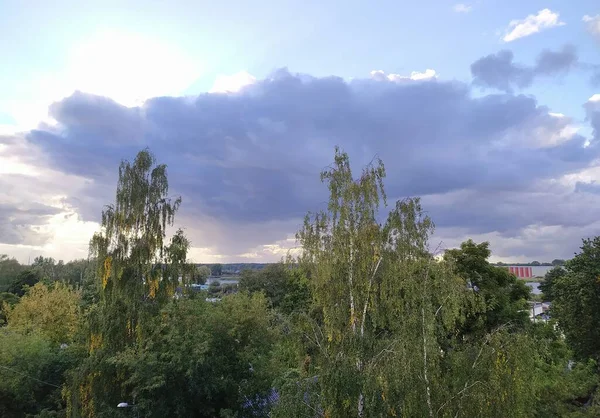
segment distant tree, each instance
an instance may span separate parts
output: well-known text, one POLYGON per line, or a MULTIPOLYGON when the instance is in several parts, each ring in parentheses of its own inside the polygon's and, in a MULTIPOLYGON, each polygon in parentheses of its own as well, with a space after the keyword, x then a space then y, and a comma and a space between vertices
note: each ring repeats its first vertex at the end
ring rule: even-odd
POLYGON ((87 259, 80 259, 78 260, 72 260, 65 264, 61 264, 62 260, 58 262, 57 269, 59 270, 57 274, 57 279, 75 287, 83 287, 89 279, 93 277, 95 264, 93 262, 87 259))
POLYGON ((211 274, 211 269, 207 266, 203 265, 196 268, 194 274, 193 279, 195 283, 200 284, 205 284, 207 279, 211 274))
POLYGON ((59 275, 59 271, 65 264, 61 261, 59 266, 53 258, 49 257, 38 256, 34 260, 30 268, 37 271, 41 279, 49 282, 58 280, 59 275))
POLYGON ((39 283, 28 289, 26 293, 14 307, 6 309, 6 313, 9 330, 19 332, 23 334, 38 333, 54 344, 68 343, 72 342, 79 327, 81 318, 80 313, 80 292, 75 291, 59 281, 50 286, 39 283))
POLYGON ((24 270, 24 266, 20 265, 17 260, 8 256, 4 254, 0 254, 0 292, 6 292, 10 286, 12 282, 16 280, 18 275, 24 270))
POLYGON ((562 259, 555 259, 550 263, 554 266, 561 266, 565 265, 566 261, 562 259))
POLYGON ((556 274, 552 281, 551 292, 553 297, 552 314, 556 319, 575 355, 579 359, 592 359, 600 363, 600 280, 600 236, 595 238, 583 240, 580 253, 565 263, 565 273, 556 274))
POLYGON ((26 286, 31 287, 43 279, 42 278, 38 270, 27 269, 29 270, 22 271, 17 277, 10 285, 7 291, 19 296, 23 296, 26 291, 26 286))
POLYGON ((288 268, 282 263, 278 263, 267 266, 261 270, 251 270, 247 269, 242 271, 239 286, 240 290, 251 292, 263 292, 274 307, 278 307, 287 292, 287 286, 288 268))
POLYGON ((532 266, 539 266, 542 264, 538 261, 533 261, 529 264, 532 266))
POLYGON ((243 291, 264 293, 267 298, 270 302, 271 306, 277 309, 281 308, 284 313, 290 313, 295 310, 306 310, 310 302, 311 298, 309 284, 304 271, 297 267, 292 267, 282 263, 276 263, 267 266, 261 270, 251 270, 247 269, 242 271, 239 283, 239 289, 243 291))
POLYGON ((12 293, 4 292, 0 294, 0 327, 6 325, 6 311, 10 310, 20 299, 17 295, 12 293))
POLYGON ((211 267, 211 274, 214 276, 221 276, 222 274, 223 268, 221 264, 213 264, 211 267))
POLYGON ((558 279, 564 276, 568 272, 561 266, 555 266, 546 273, 544 277, 544 281, 539 285, 540 290, 543 292, 544 300, 548 301, 552 301, 554 298, 554 292, 553 288, 558 279))

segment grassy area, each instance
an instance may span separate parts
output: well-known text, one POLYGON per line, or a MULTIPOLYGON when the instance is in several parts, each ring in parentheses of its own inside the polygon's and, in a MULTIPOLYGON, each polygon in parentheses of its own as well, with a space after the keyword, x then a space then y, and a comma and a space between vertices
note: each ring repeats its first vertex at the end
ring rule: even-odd
POLYGON ((544 282, 544 278, 542 277, 534 277, 530 278, 520 278, 520 280, 522 280, 526 282, 537 282, 542 283, 544 282))

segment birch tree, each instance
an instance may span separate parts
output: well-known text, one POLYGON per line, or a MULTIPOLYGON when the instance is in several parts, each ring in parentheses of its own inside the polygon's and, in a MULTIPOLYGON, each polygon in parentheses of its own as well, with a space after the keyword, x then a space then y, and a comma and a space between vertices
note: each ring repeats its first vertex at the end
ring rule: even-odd
POLYGON ((406 415, 415 416, 433 416, 440 392, 439 373, 440 346, 437 337, 448 332, 460 318, 461 298, 466 297, 464 282, 435 260, 428 250, 428 239, 434 227, 431 219, 423 214, 419 199, 409 199, 397 202, 384 225, 378 223, 379 205, 387 203, 383 183, 386 168, 378 158, 367 166, 357 180, 353 178, 347 154, 336 149, 334 165, 321 174, 321 180, 328 183, 330 195, 327 211, 307 215, 303 228, 297 235, 303 250, 300 260, 311 273, 315 304, 322 307, 323 317, 319 373, 323 414, 333 417, 406 415))
POLYGON ((111 362, 111 356, 142 341, 144 337, 151 330, 144 330, 145 320, 157 315, 161 306, 173 297, 180 280, 185 284, 194 270, 186 261, 189 242, 181 230, 177 231, 170 241, 166 240, 167 228, 173 224, 175 215, 181 203, 181 198, 172 199, 168 196, 169 186, 165 164, 157 164, 154 157, 147 149, 138 153, 133 163, 124 160, 120 166, 115 203, 107 206, 102 213, 101 231, 95 234, 90 243, 90 255, 96 262, 96 279, 100 300, 89 313, 89 329, 86 342, 90 356, 74 374, 72 389, 67 395, 72 416, 94 416, 96 411, 105 408, 114 408, 114 399, 126 397, 129 393, 122 384, 125 379, 111 362))

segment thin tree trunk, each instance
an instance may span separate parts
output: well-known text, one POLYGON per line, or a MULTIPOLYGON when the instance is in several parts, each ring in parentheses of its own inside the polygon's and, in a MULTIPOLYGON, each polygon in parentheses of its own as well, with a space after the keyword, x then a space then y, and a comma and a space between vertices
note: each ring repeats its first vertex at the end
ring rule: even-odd
POLYGON ((364 327, 366 320, 366 315, 368 307, 368 305, 370 297, 370 293, 372 288, 372 284, 381 262, 382 258, 380 257, 370 278, 369 282, 368 289, 363 308, 360 333, 362 338, 364 335, 364 327))
POLYGON ((425 321, 425 310, 423 305, 422 308, 422 322, 423 344, 423 369, 424 367, 423 373, 426 386, 426 399, 430 417, 434 417, 431 401, 431 396, 430 383, 428 378, 427 369, 427 343, 425 321))
POLYGON ((427 284, 429 275, 429 271, 431 263, 431 257, 428 262, 424 280, 423 282, 421 315, 422 313, 422 326, 423 348, 423 373, 424 379, 426 386, 426 399, 430 418, 434 417, 431 399, 431 393, 430 384, 427 371, 428 368, 427 363, 427 336, 426 329, 425 306, 426 299, 425 297, 427 290, 427 284))
POLYGON ((354 254, 353 249, 353 242, 354 241, 350 240, 350 255, 349 278, 349 286, 350 308, 350 317, 352 332, 355 333, 356 329, 355 304, 354 300, 353 287, 353 258, 354 254))

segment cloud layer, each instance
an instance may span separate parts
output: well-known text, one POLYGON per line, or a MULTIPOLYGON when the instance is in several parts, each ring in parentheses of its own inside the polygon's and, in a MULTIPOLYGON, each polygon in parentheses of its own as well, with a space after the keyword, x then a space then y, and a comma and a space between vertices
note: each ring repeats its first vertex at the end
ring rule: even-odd
MULTIPOLYGON (((318 179, 318 173, 331 162, 335 144, 347 151, 357 171, 379 154, 387 168, 387 193, 392 199, 420 195, 438 226, 438 237, 449 245, 468 236, 492 239, 502 257, 568 256, 583 230, 594 232, 596 217, 594 209, 600 201, 594 182, 600 126, 600 101, 590 100, 585 106, 594 138, 579 136, 571 118, 551 112, 532 97, 508 94, 472 95, 469 84, 440 80, 432 69, 406 77, 374 70, 370 79, 345 80, 335 77, 314 77, 281 69, 261 81, 245 76, 238 92, 202 94, 196 97, 159 97, 147 100, 141 107, 126 107, 108 98, 79 92, 51 105, 49 112, 57 125, 44 125, 21 138, 6 138, 5 155, 20 155, 26 165, 34 160, 41 173, 28 177, 16 172, 2 176, 4 184, 13 184, 14 204, 0 208, 0 238, 4 244, 38 244, 48 237, 31 237, 32 226, 55 214, 56 207, 78 214, 80 221, 98 221, 102 205, 112 202, 118 164, 122 158, 132 159, 139 150, 148 145, 160 161, 168 164, 172 192, 184 197, 179 223, 186 227, 198 258, 274 260, 295 244, 292 237, 306 211, 322 208, 328 192, 318 179), (560 226, 562 234, 574 237, 569 247, 549 232, 560 226), (25 193, 27 185, 39 188, 38 196, 25 193), (526 240, 535 242, 537 247, 527 247, 526 240), (43 203, 54 198, 55 206, 43 203)), ((575 52, 567 46, 558 52, 543 51, 533 69, 514 65, 511 53, 502 52, 474 63, 476 83, 506 89, 528 85, 534 77, 567 71, 576 61, 575 52)))

